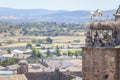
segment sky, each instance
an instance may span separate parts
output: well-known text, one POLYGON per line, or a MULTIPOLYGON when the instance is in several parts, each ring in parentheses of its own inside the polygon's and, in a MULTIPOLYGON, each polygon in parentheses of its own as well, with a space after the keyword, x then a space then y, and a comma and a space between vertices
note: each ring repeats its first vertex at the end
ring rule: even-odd
POLYGON ((71 11, 76 10, 94 10, 98 9, 102 10, 117 9, 120 4, 120 0, 0 0, 0 7, 16 8, 17 9, 41 9, 56 10, 67 10, 71 11))

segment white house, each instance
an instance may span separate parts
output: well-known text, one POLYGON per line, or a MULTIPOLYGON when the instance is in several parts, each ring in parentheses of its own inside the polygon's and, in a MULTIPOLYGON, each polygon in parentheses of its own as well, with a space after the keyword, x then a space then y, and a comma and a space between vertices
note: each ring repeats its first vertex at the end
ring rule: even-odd
POLYGON ((24 52, 24 54, 28 54, 32 53, 32 50, 30 49, 26 49, 24 52))
POLYGON ((24 53, 22 52, 24 51, 17 50, 19 49, 15 49, 11 51, 11 54, 17 57, 18 56, 24 53))

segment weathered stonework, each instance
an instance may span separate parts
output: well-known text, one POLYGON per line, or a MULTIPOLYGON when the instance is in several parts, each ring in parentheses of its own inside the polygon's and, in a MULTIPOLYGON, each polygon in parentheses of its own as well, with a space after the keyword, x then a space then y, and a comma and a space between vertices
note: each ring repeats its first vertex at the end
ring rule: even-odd
POLYGON ((28 72, 28 62, 26 60, 22 60, 19 62, 19 66, 17 70, 17 74, 23 74, 28 72))
POLYGON ((82 76, 83 80, 120 80, 120 5, 115 15, 115 18, 116 22, 112 21, 113 22, 96 22, 90 23, 89 27, 88 25, 88 30, 86 34, 86 43, 84 47, 82 47, 83 52, 82 71, 82 76))
POLYGON ((106 79, 111 80, 120 80, 119 77, 119 62, 120 48, 96 48, 84 47, 83 50, 83 65, 82 70, 83 74, 82 72, 83 76, 82 75, 83 79, 84 80, 108 80, 106 79))

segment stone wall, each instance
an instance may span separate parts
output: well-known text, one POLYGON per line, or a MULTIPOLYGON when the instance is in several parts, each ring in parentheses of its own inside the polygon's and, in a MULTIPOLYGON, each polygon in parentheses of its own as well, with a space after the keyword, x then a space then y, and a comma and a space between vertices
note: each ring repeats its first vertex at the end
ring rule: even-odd
POLYGON ((26 75, 27 80, 54 80, 52 75, 54 74, 51 72, 43 72, 39 73, 41 72, 35 72, 37 73, 34 72, 32 73, 25 73, 25 77, 26 75))
POLYGON ((17 70, 17 74, 23 74, 28 72, 28 65, 19 65, 19 68, 17 70))
POLYGON ((25 73, 25 75, 27 79, 28 80, 72 80, 72 79, 76 77, 68 74, 65 74, 61 72, 60 73, 52 72, 40 72, 36 73, 34 72, 32 73, 25 73))
POLYGON ((55 72, 33 72, 29 73, 22 74, 8 75, 0 75, 0 80, 81 80, 80 77, 78 77, 79 76, 82 76, 80 74, 82 73, 80 72, 72 72, 72 74, 68 74, 65 72, 57 72, 59 73, 55 72), (77 77, 75 76, 77 75, 77 77))
POLYGON ((83 80, 119 80, 119 60, 120 48, 93 48, 86 47, 82 48, 83 50, 83 61, 82 74, 83 80))
POLYGON ((116 16, 115 21, 120 21, 120 16, 118 17, 117 18, 116 16))

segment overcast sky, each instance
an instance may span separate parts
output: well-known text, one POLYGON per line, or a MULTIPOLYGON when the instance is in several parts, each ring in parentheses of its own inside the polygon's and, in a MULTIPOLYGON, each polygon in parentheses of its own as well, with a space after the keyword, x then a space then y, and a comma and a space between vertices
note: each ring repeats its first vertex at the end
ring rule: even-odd
POLYGON ((104 10, 113 9, 117 9, 120 4, 120 0, 0 0, 0 7, 16 8, 19 9, 42 9, 57 10, 94 10, 99 9, 104 10))

